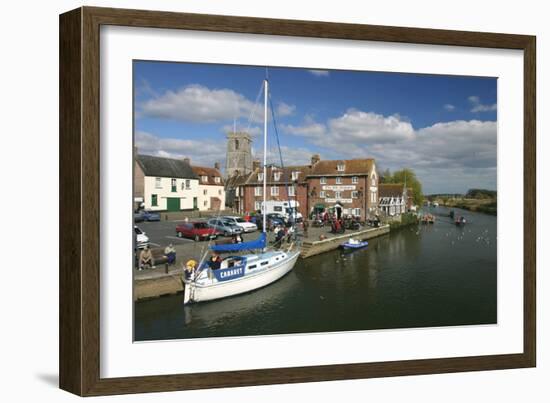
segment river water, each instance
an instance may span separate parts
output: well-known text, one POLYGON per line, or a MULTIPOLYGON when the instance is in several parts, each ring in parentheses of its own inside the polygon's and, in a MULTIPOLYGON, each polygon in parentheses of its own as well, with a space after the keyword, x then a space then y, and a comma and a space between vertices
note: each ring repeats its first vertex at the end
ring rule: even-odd
POLYGON ((368 248, 351 252, 334 251, 306 259, 300 259, 292 272, 277 282, 259 290, 226 299, 184 306, 182 294, 135 303, 135 341, 192 338, 300 333, 483 324, 494 324, 497 320, 497 300, 496 217, 462 210, 454 209, 456 214, 465 216, 467 223, 464 227, 456 227, 448 216, 449 208, 439 207, 428 209, 437 216, 435 224, 407 227, 369 241, 368 248))

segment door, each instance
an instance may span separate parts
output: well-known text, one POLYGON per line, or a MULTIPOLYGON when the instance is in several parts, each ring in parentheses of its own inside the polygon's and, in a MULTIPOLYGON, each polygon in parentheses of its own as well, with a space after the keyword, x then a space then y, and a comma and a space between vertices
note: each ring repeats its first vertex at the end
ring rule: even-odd
POLYGON ((180 198, 167 198, 167 210, 170 211, 180 211, 180 198))
POLYGON ((193 209, 197 209, 198 207, 198 202, 197 197, 194 197, 193 200, 193 209))

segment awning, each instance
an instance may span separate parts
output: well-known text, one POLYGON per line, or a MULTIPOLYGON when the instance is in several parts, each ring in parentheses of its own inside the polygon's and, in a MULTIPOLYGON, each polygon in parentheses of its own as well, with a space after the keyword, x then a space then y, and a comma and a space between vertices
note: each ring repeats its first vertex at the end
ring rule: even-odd
POLYGON ((317 203, 319 204, 315 204, 314 207, 316 209, 325 209, 325 205, 321 203, 317 203))

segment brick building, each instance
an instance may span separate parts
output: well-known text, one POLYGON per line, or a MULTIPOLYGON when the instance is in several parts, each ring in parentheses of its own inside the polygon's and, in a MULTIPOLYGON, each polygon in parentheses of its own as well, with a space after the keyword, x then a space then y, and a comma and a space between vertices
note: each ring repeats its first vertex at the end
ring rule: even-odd
POLYGON ((377 213, 378 201, 378 176, 374 159, 325 160, 321 160, 319 155, 314 155, 311 160, 310 170, 307 175, 308 193, 308 212, 314 212, 329 208, 338 203, 343 206, 343 214, 347 214, 360 217, 364 219, 373 216, 377 213))
MULTIPOLYGON (((304 217, 307 213, 308 204, 307 201, 307 185, 306 176, 309 170, 309 166, 290 166, 282 168, 273 166, 267 167, 267 192, 266 199, 269 201, 284 201, 295 200, 300 204, 298 210, 304 217)), ((259 211, 263 200, 263 169, 260 165, 259 161, 254 161, 252 172, 248 174, 235 175, 226 180, 227 185, 226 189, 232 193, 232 206, 235 211, 242 214, 246 212, 259 211)))
MULTIPOLYGON (((343 206, 343 213, 358 216, 364 219, 377 213, 378 203, 378 176, 374 159, 326 160, 321 160, 319 155, 313 155, 310 165, 280 167, 269 167, 267 171, 267 200, 277 200, 281 201, 296 200, 299 204, 299 211, 303 216, 332 207, 338 203, 343 206)), ((254 161, 252 173, 247 174, 236 174, 226 180, 226 188, 231 195, 231 206, 236 212, 242 213, 259 210, 263 199, 263 170, 260 166, 258 161, 254 161)))

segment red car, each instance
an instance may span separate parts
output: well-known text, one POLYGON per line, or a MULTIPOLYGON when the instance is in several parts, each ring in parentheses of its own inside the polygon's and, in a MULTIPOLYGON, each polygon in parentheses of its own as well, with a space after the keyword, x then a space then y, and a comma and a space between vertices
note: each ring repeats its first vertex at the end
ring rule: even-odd
POLYGON ((176 225, 176 232, 177 236, 181 238, 185 237, 194 239, 196 241, 211 239, 217 238, 221 233, 215 229, 208 226, 207 222, 200 222, 187 222, 176 225))

